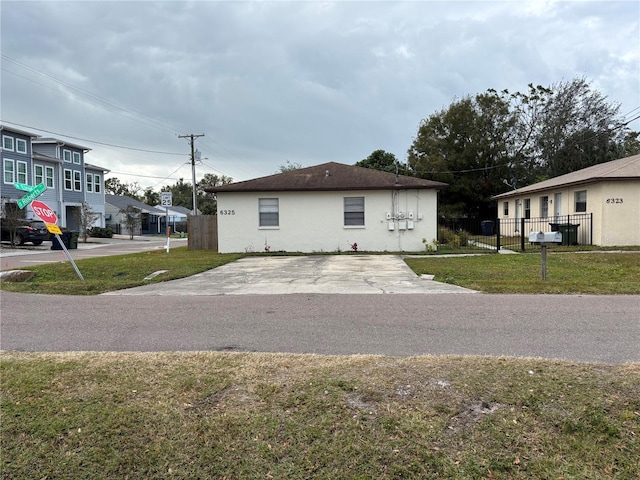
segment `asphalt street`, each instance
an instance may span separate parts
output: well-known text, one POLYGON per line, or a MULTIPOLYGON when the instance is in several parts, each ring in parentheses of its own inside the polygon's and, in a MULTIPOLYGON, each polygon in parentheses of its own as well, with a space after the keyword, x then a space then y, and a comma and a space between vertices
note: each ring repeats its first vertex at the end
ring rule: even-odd
MULTIPOLYGON (((617 363, 640 360, 640 296, 526 295, 488 295, 416 276, 398 255, 359 255, 355 256, 249 257, 186 279, 165 282, 97 296, 73 296, 0 293, 0 349, 24 351, 242 351, 330 354, 374 354, 398 356, 427 355, 480 355, 553 358, 574 361, 617 363)), ((136 248, 163 248, 150 242, 123 242, 119 245, 83 249, 96 255, 136 248)), ((42 252, 41 261, 49 261, 48 252, 42 252)), ((2 256, 3 263, 20 256, 2 256)))

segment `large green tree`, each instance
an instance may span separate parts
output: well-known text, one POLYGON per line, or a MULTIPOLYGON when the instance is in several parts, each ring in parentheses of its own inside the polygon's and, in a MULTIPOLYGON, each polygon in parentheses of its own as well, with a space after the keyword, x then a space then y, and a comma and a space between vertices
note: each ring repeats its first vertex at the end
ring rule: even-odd
POLYGON ((213 215, 217 213, 217 203, 214 194, 206 192, 205 188, 232 183, 233 179, 231 177, 224 175, 219 176, 208 172, 198 184, 197 192, 198 196, 198 207, 202 214, 207 215, 213 215))
POLYGON ((495 210, 490 199, 500 188, 508 171, 514 148, 514 138, 515 118, 509 108, 509 102, 493 91, 473 97, 466 97, 455 102, 447 108, 422 121, 413 144, 408 153, 409 165, 418 176, 448 183, 449 187, 440 194, 441 216, 495 216, 495 210))
POLYGON ((410 175, 411 173, 406 164, 399 162, 394 154, 381 149, 378 149, 373 152, 366 158, 356 163, 355 166, 357 166, 379 170, 391 173, 399 173, 403 175, 410 175))
POLYGON ((596 164, 638 153, 638 133, 630 131, 618 114, 619 106, 611 103, 599 92, 592 89, 588 81, 583 78, 577 78, 570 81, 559 82, 548 87, 529 85, 526 93, 490 90, 484 93, 454 101, 450 106, 428 117, 420 123, 416 137, 408 152, 409 165, 419 176, 446 182, 451 186, 440 196, 441 215, 495 217, 495 206, 490 197, 508 190, 584 168, 596 164))
POLYGON ((128 183, 120 181, 117 177, 110 177, 105 180, 105 192, 110 194, 117 195, 121 195, 128 196, 135 199, 142 200, 142 196, 140 195, 141 187, 138 182, 134 182, 128 183))

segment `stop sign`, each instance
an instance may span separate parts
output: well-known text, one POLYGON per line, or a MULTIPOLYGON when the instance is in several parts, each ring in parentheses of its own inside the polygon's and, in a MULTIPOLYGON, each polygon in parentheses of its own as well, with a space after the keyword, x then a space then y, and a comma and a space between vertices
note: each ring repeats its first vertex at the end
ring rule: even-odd
POLYGON ((34 214, 44 222, 46 223, 55 224, 57 223, 57 217, 54 211, 47 205, 43 202, 37 200, 31 201, 31 207, 34 212, 34 214))

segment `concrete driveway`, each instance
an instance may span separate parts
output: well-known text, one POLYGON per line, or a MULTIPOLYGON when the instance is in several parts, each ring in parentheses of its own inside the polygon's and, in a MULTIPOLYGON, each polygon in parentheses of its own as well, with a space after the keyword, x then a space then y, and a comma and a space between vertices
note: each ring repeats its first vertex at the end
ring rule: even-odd
POLYGON ((108 293, 104 295, 163 295, 186 296, 192 295, 295 294, 416 294, 449 293, 476 293, 475 291, 452 285, 436 282, 428 278, 417 276, 398 255, 319 255, 317 256, 247 257, 211 270, 183 279, 108 293))

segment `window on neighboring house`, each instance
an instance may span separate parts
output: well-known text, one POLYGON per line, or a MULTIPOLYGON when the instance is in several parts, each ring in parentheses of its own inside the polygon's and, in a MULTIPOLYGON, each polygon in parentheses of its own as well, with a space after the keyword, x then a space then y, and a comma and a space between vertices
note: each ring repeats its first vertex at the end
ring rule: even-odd
POLYGON ((67 163, 71 163, 72 159, 71 154, 72 152, 69 150, 63 150, 63 161, 67 163))
POLYGON ((24 183, 26 184, 28 179, 27 170, 27 162, 17 161, 16 164, 16 181, 20 183, 24 183))
POLYGON ((55 185, 54 180, 54 168, 52 167, 46 166, 45 169, 45 185, 49 188, 54 188, 55 185))
POLYGON ((72 152, 73 158, 73 163, 79 165, 81 162, 81 157, 80 153, 76 152, 72 152))
POLYGON ((93 192, 93 174, 89 173, 87 173, 86 176, 86 191, 89 192, 93 192))
POLYGON ((587 191, 585 190, 583 191, 579 191, 575 192, 575 211, 576 213, 581 212, 586 212, 587 210, 587 191))
POLYGON ((39 185, 40 183, 44 183, 44 167, 41 165, 34 165, 34 181, 35 185, 39 185))
POLYGON ((101 186, 101 176, 97 174, 93 176, 94 186, 93 184, 93 189, 95 193, 100 193, 102 189, 101 186))
POLYGON ((364 226, 365 223, 364 218, 365 209, 364 208, 364 197, 344 197, 344 226, 364 226))
POLYGON ((72 174, 72 170, 66 169, 64 171, 64 189, 67 190, 72 190, 73 188, 72 174))
POLYGON ((509 214, 509 202, 507 201, 506 200, 503 204, 503 214, 506 218, 509 214))
POLYGON ((277 198, 259 198, 259 227, 279 227, 279 204, 277 198))
POLYGON ((529 199, 524 199, 524 218, 526 219, 530 219, 531 217, 531 200, 529 199))
POLYGON ((23 139, 16 139, 16 152, 19 153, 26 154, 27 152, 27 142, 23 139))
POLYGON ((5 150, 9 151, 13 151, 14 149, 14 138, 10 136, 3 135, 2 140, 2 148, 5 150))
POLYGON ((82 191, 81 184, 81 172, 79 171, 73 171, 74 185, 74 190, 77 191, 82 191))
POLYGON ((15 180, 15 165, 13 160, 8 159, 4 159, 3 161, 4 183, 12 184, 15 180))
POLYGON ((548 217, 548 196, 543 196, 541 197, 540 198, 540 215, 543 219, 548 217))

